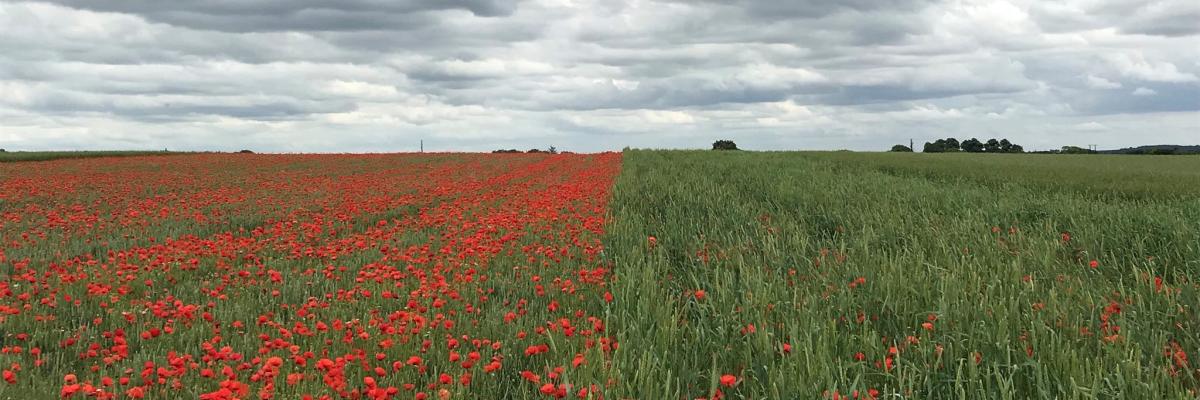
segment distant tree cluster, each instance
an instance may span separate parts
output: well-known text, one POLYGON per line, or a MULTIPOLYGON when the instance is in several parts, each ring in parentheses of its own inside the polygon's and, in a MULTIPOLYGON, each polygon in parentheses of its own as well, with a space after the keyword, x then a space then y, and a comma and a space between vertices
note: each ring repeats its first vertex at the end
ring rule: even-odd
POLYGON ((1074 146, 1064 146, 1060 149, 1035 152, 1041 154, 1111 154, 1134 155, 1200 155, 1200 146, 1176 145, 1144 145, 1142 146, 1125 148, 1114 150, 1096 150, 1074 146))
POLYGON ((712 150, 739 150, 734 142, 730 140, 716 140, 712 146, 712 150))
POLYGON ((554 146, 550 146, 548 149, 544 150, 534 148, 524 152, 514 149, 500 149, 492 151, 492 153, 497 154, 519 153, 540 154, 558 154, 558 150, 554 146))
POLYGON ((907 146, 898 144, 898 145, 893 146, 890 150, 890 152, 913 152, 912 148, 911 148, 907 146))
POLYGON ((1051 150, 1050 153, 1059 154, 1097 154, 1098 151, 1086 148, 1075 146, 1064 146, 1059 150, 1051 150))
POLYGON ((1118 154, 1143 155, 1179 155, 1200 154, 1200 146, 1185 146, 1163 145, 1157 146, 1145 146, 1138 148, 1126 149, 1116 152, 1118 154))
POLYGON ((923 148, 923 152, 929 153, 958 152, 960 151, 960 144, 958 140, 954 138, 949 138, 945 139, 939 139, 933 142, 926 142, 923 148))
MULTIPOLYGON (((983 142, 975 138, 973 138, 960 142, 954 138, 948 138, 944 139, 939 139, 933 142, 925 142, 923 152, 930 153, 955 152, 984 153, 1024 153, 1024 148, 1020 145, 1012 143, 1007 139, 1002 139, 998 140, 993 138, 983 142)), ((897 150, 897 147, 907 147, 900 145, 896 145, 892 151, 904 151, 902 150, 897 150)))

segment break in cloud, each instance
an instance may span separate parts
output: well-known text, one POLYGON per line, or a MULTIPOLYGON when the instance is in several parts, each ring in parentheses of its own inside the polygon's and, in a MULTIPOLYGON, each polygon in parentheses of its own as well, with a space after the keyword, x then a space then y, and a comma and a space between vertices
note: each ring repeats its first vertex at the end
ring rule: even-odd
POLYGON ((12 149, 193 149, 325 152, 414 151, 422 139, 430 150, 481 150, 554 146, 575 151, 615 150, 624 147, 702 147, 721 137, 751 149, 884 149, 913 137, 918 143, 940 137, 1007 137, 1032 149, 1088 144, 1112 147, 1158 143, 1200 144, 1200 2, 1193 0, 1007 0, 801 0, 786 2, 771 0, 436 0, 256 1, 63 0, 46 2, 0 2, 0 147, 12 149))

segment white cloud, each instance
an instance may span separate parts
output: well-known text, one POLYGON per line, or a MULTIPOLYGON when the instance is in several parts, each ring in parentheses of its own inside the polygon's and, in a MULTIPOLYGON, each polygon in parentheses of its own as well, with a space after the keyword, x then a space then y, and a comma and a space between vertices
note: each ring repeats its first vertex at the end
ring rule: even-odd
POLYGON ((1141 53, 1121 53, 1106 57, 1108 62, 1118 71, 1125 76, 1146 81, 1159 82, 1194 82, 1198 80, 1197 75, 1179 71, 1176 65, 1163 61, 1156 62, 1148 61, 1141 53))
POLYGON ((1077 131, 1084 131, 1091 132, 1104 131, 1110 129, 1102 123, 1092 121, 1090 122, 1082 123, 1074 125, 1073 129, 1077 131))
POLYGON ((758 63, 751 65, 744 66, 735 74, 735 79, 750 87, 765 89, 789 89, 799 85, 821 83, 828 81, 826 77, 819 73, 805 68, 792 68, 763 63, 758 63))
POLYGON ((1157 94, 1157 92, 1151 89, 1144 87, 1139 87, 1130 93, 1135 96, 1152 96, 1157 94))
POLYGON ((1114 89, 1121 88, 1122 84, 1118 82, 1111 81, 1104 78, 1093 75, 1087 75, 1086 79, 1088 86, 1094 89, 1114 89))

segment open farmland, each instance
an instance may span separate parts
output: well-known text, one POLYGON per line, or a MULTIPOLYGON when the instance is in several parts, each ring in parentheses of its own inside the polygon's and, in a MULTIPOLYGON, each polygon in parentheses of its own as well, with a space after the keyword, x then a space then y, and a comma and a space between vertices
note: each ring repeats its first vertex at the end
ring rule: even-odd
POLYGON ((590 155, 504 154, 292 155, 201 154, 0 163, 0 399, 86 398, 649 399, 935 398, 1194 399, 1200 386, 1200 157, 1053 156, 631 151, 590 155))
POLYGON ((147 156, 152 155, 170 155, 187 154, 189 153, 161 151, 54 151, 14 152, 0 151, 0 163, 11 162, 43 161, 61 159, 89 158, 106 157, 147 156))
POLYGON ((616 261, 616 317, 620 347, 614 365, 623 372, 622 389, 641 398, 689 398, 712 395, 719 387, 728 398, 863 398, 1195 398, 1200 379, 1195 359, 1200 347, 1200 297, 1196 280, 1200 266, 1199 158, 1167 158, 787 153, 627 152, 614 195, 607 247, 616 261), (1108 193, 1115 183, 1108 173, 1122 178, 1134 199, 1108 193), (737 378, 731 386, 721 387, 717 377, 727 374, 737 378), (1147 183, 1161 185, 1161 192, 1146 191, 1147 183))
MULTIPOLYGON (((5 383, 0 383, 0 398, 22 399, 67 397, 232 399, 237 398, 517 398, 561 394, 560 382, 605 383, 605 357, 614 347, 603 313, 610 272, 599 259, 607 196, 622 157, 611 154, 570 156, 386 155, 292 156, 210 155, 72 160, 0 165, 3 245, 0 303, 5 383)), ((571 389, 571 395, 592 393, 592 386, 582 385, 571 389)))

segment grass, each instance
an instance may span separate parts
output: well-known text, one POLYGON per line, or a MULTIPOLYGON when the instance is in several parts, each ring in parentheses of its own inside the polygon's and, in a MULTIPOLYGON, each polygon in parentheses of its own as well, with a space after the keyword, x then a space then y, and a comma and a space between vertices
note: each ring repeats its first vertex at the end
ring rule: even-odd
POLYGON ((168 158, 114 158, 0 166, 0 367, 0 399, 53 399, 77 382, 131 399, 135 390, 149 398, 195 398, 227 388, 248 396, 368 398, 369 385, 396 391, 393 397, 546 399, 558 395, 613 399, 913 398, 926 399, 1195 399, 1200 385, 1200 286, 1200 173, 1195 158, 1172 157, 874 154, 778 152, 634 151, 618 155, 467 154, 275 155, 198 154, 168 158))
POLYGON ((118 157, 160 155, 194 154, 189 152, 155 151, 5 151, 0 153, 0 163, 8 162, 44 161, 62 159, 95 158, 98 157, 118 157))
POLYGON ((928 155, 631 151, 625 154, 623 171, 615 187, 606 252, 616 265, 614 316, 620 347, 612 364, 621 377, 618 397, 663 399, 713 397, 719 389, 726 398, 810 398, 876 391, 884 398, 1041 398, 1086 399, 1195 398, 1200 372, 1163 354, 1165 349, 1182 349, 1194 359, 1200 346, 1200 296, 1196 281, 1200 264, 1200 203, 1191 195, 1200 185, 1196 158, 928 155), (720 387, 716 378, 727 373, 738 378, 733 387, 720 387))
POLYGON ((999 188, 1005 185, 1014 185, 1059 191, 1095 197, 1132 199, 1193 198, 1200 196, 1200 185, 1186 184, 1200 182, 1200 157, 1176 156, 999 154, 944 153, 940 154, 902 153, 802 152, 806 158, 832 162, 838 167, 851 171, 872 170, 905 177, 919 177, 942 181, 965 181, 999 188))

